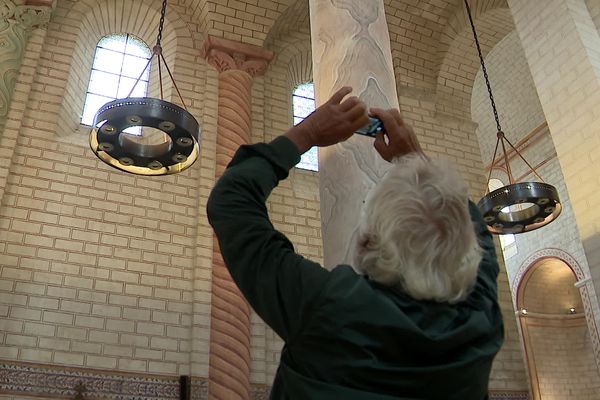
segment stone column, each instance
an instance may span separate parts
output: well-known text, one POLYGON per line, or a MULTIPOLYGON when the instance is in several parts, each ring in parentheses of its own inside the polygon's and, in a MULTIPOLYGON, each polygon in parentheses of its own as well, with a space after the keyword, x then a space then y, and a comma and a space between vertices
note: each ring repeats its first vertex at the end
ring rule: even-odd
POLYGON ((52 0, 44 1, 28 1, 23 5, 15 5, 12 0, 4 0, 0 8, 0 133, 1 133, 7 117, 12 96, 24 52, 30 32, 36 28, 45 27, 49 21, 52 8, 52 0))
MULTIPOLYGON (((214 238, 212 285, 209 376, 209 398, 229 400, 240 399, 250 399, 250 308, 236 286, 225 266, 219 250, 218 241, 214 238)), ((217 125, 216 178, 220 177, 238 147, 249 142, 251 134, 251 89, 254 77, 263 73, 274 54, 263 48, 208 36, 204 49, 206 60, 219 71, 219 93, 217 125)))
MULTIPOLYGON (((310 0, 310 12, 313 67, 316 101, 319 106, 342 86, 351 85, 354 89, 353 94, 358 96, 371 107, 398 108, 398 104, 388 28, 386 21, 383 0, 310 0)), ((321 218, 325 266, 330 268, 341 262, 349 262, 351 257, 351 243, 365 195, 368 191, 381 177, 387 168, 387 163, 381 160, 372 147, 373 138, 354 137, 344 143, 319 149, 321 218)))
MULTIPOLYGON (((600 36, 584 0, 548 0, 543 2, 523 0, 507 0, 515 22, 516 30, 521 40, 531 72, 556 150, 564 177, 580 237, 589 266, 589 273, 596 293, 600 293, 600 195, 600 111, 600 36)), ((600 316, 598 312, 598 297, 594 296, 592 307, 595 311, 596 326, 600 326, 600 316)), ((545 229, 554 229, 551 224, 545 229)))

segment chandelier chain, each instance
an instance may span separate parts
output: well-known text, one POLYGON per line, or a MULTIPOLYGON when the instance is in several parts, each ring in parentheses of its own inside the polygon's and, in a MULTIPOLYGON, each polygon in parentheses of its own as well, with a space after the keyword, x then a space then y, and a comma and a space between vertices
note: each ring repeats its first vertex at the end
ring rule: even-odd
POLYGON ((163 0, 160 19, 158 32, 157 41, 156 45, 159 46, 161 45, 162 35, 165 17, 166 12, 167 0, 163 0))
POLYGON ((502 131, 494 99, 489 79, 481 49, 477 34, 473 20, 468 2, 468 0, 464 0, 467 11, 468 16, 473 34, 481 65, 483 73, 493 112, 498 132, 502 132, 502 131))

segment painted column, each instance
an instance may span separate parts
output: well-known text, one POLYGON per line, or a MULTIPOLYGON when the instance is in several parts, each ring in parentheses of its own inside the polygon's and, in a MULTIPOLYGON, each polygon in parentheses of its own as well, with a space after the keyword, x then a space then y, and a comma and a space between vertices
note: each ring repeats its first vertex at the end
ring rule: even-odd
POLYGON ((8 113, 13 92, 22 60, 23 54, 30 32, 37 28, 44 27, 49 21, 52 8, 52 1, 29 1, 22 5, 16 5, 10 0, 4 0, 0 8, 0 133, 2 132, 8 113))
MULTIPOLYGON (((313 60, 313 73, 317 106, 321 104, 341 87, 348 85, 354 88, 353 94, 365 101, 369 107, 398 108, 398 104, 388 28, 386 21, 383 0, 310 0, 311 35, 313 60)), ((325 265, 330 268, 337 264, 351 261, 351 243, 365 195, 368 191, 381 177, 387 168, 387 163, 379 158, 372 146, 373 138, 354 137, 344 143, 319 149, 321 218, 325 265)))
MULTIPOLYGON (((216 237, 214 237, 211 312, 209 375, 209 398, 229 400, 242 399, 250 399, 250 308, 234 283, 223 262, 216 237)), ((208 36, 204 49, 206 60, 219 71, 219 92, 217 125, 216 178, 219 178, 238 147, 243 144, 249 143, 251 134, 251 89, 254 77, 263 73, 274 54, 263 48, 208 36)))
MULTIPOLYGON (((580 0, 549 0, 542 2, 523 0, 507 0, 518 32, 558 156, 580 237, 589 267, 585 277, 591 277, 590 292, 597 294, 589 298, 595 315, 595 326, 600 326, 600 318, 597 293, 600 293, 600 195, 600 111, 600 36, 585 2, 580 0)), ((595 346, 597 358, 600 345, 596 342, 595 346)), ((553 229, 551 225, 545 229, 553 229)))

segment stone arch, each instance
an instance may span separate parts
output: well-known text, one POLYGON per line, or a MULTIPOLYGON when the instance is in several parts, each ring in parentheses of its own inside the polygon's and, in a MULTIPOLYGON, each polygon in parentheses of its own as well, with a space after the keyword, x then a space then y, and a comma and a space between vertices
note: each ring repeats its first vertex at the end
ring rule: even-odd
MULTIPOLYGON (((561 249, 549 248, 534 253, 523 262, 512 282, 512 295, 517 314, 518 323, 528 367, 532 394, 534 399, 539 399, 552 393, 546 382, 555 379, 556 369, 544 362, 544 358, 560 356, 560 362, 571 366, 575 363, 574 369, 580 368, 588 370, 595 360, 596 367, 600 366, 598 355, 598 332, 594 319, 583 269, 571 255, 561 249), (573 335, 574 344, 564 343, 561 352, 548 356, 545 349, 555 348, 557 340, 568 335, 573 335), (579 311, 583 306, 584 313, 568 315, 564 311, 557 313, 554 310, 570 306, 579 311), (559 296, 555 298, 546 296, 547 285, 558 290, 559 296), (575 287, 571 287, 566 274, 557 268, 562 268, 575 283, 575 287), (584 356, 586 348, 592 347, 593 357, 584 356), (577 354, 578 350, 584 352, 576 356, 570 353, 577 354), (530 289, 528 285, 536 282, 530 289), (535 275, 539 270, 542 275, 535 275), (526 301, 525 292, 529 293, 526 301), (520 310, 527 309, 527 313, 520 310)), ((592 368, 589 388, 600 386, 600 376, 592 368)), ((575 377, 566 375, 565 379, 571 381, 575 377)), ((562 396, 558 392, 553 395, 562 396)), ((577 384, 577 390, 582 388, 577 384)), ((581 389, 585 391, 595 389, 581 389)))
MULTIPOLYGON (((312 52, 308 22, 304 26, 291 30, 283 27, 285 25, 280 25, 278 20, 274 27, 274 31, 269 33, 267 49, 268 48, 274 52, 275 56, 270 65, 269 70, 265 76, 267 80, 273 75, 285 77, 285 82, 278 83, 272 82, 275 84, 284 86, 285 92, 274 91, 269 98, 281 106, 286 107, 286 111, 291 109, 292 90, 296 85, 312 79, 312 52)), ((285 20, 292 17, 293 13, 288 15, 285 11, 281 18, 285 20)), ((287 119, 289 124, 292 124, 291 113, 287 112, 287 119)), ((304 3, 299 1, 294 4, 304 3)))
MULTIPOLYGON (((477 73, 481 67, 474 43, 472 32, 464 6, 460 2, 441 35, 437 51, 437 79, 435 91, 439 105, 438 111, 450 114, 462 118, 470 118, 471 112, 471 95, 474 81, 477 73)), ((471 2, 471 11, 484 57, 495 45, 514 29, 513 20, 505 0, 480 0, 471 2)))
MULTIPOLYGON (((157 30, 160 18, 160 2, 156 1, 150 4, 133 1, 119 2, 115 0, 83 0, 66 10, 64 16, 58 19, 54 29, 62 29, 61 25, 68 24, 73 32, 68 41, 62 42, 61 51, 70 56, 69 65, 62 101, 57 113, 58 119, 66 127, 65 132, 74 132, 79 124, 79 116, 82 110, 94 53, 97 42, 104 36, 111 33, 129 33, 141 38, 151 49, 156 42, 157 30)), ((176 75, 174 66, 183 48, 194 48, 194 43, 190 29, 183 21, 180 14, 173 7, 167 9, 164 31, 162 40, 163 54, 174 75, 176 75)), ((165 99, 172 98, 176 102, 173 86, 165 70, 163 76, 165 99)), ((149 95, 157 95, 159 82, 157 68, 153 68, 149 88, 149 95)))
POLYGON ((513 303, 516 307, 517 301, 517 289, 522 283, 526 273, 542 259, 551 258, 557 259, 563 261, 572 270, 578 281, 581 281, 585 279, 584 271, 575 258, 568 253, 560 249, 552 248, 547 248, 535 252, 522 262, 511 283, 513 303))
POLYGON ((294 56, 289 60, 288 67, 288 83, 290 87, 294 87, 302 83, 312 80, 313 73, 312 68, 312 58, 310 49, 299 49, 299 53, 294 56))
POLYGON ((310 44, 305 41, 298 41, 291 46, 287 47, 285 52, 282 56, 281 60, 287 67, 287 76, 288 88, 291 89, 301 83, 312 80, 313 76, 312 54, 310 44))
POLYGON ((587 285, 591 286, 591 282, 580 265, 575 258, 565 251, 554 248, 547 248, 535 252, 522 262, 511 283, 511 289, 513 304, 516 310, 518 306, 518 296, 519 290, 525 279, 531 271, 541 260, 550 258, 557 259, 565 263, 573 272, 576 277, 584 309, 585 316, 588 326, 597 365, 600 365, 600 336, 595 322, 594 313, 590 299, 590 291, 587 285))
POLYGON ((265 40, 265 47, 269 48, 279 38, 288 36, 291 33, 297 31, 308 31, 310 34, 310 27, 309 22, 310 18, 309 5, 309 0, 292 0, 291 4, 284 11, 273 24, 265 40))

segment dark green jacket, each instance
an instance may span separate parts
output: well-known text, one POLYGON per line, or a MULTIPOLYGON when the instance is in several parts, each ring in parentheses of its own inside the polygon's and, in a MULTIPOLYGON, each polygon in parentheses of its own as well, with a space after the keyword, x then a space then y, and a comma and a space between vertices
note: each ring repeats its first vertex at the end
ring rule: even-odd
POLYGON ((503 324, 497 300, 497 284, 498 265, 492 240, 476 207, 471 203, 471 212, 485 255, 480 267, 475 289, 465 302, 454 305, 425 301, 417 301, 398 291, 384 287, 356 273, 350 266, 341 265, 329 271, 297 254, 289 240, 274 228, 269 219, 265 202, 270 193, 299 160, 300 155, 294 144, 283 136, 270 143, 241 146, 210 195, 207 208, 209 220, 217 235, 224 260, 234 280, 255 311, 285 342, 278 370, 271 394, 271 399, 294 399, 301 400, 338 399, 343 400, 366 399, 380 400, 397 399, 441 399, 480 400, 486 398, 489 375, 493 358, 503 342, 503 324))

